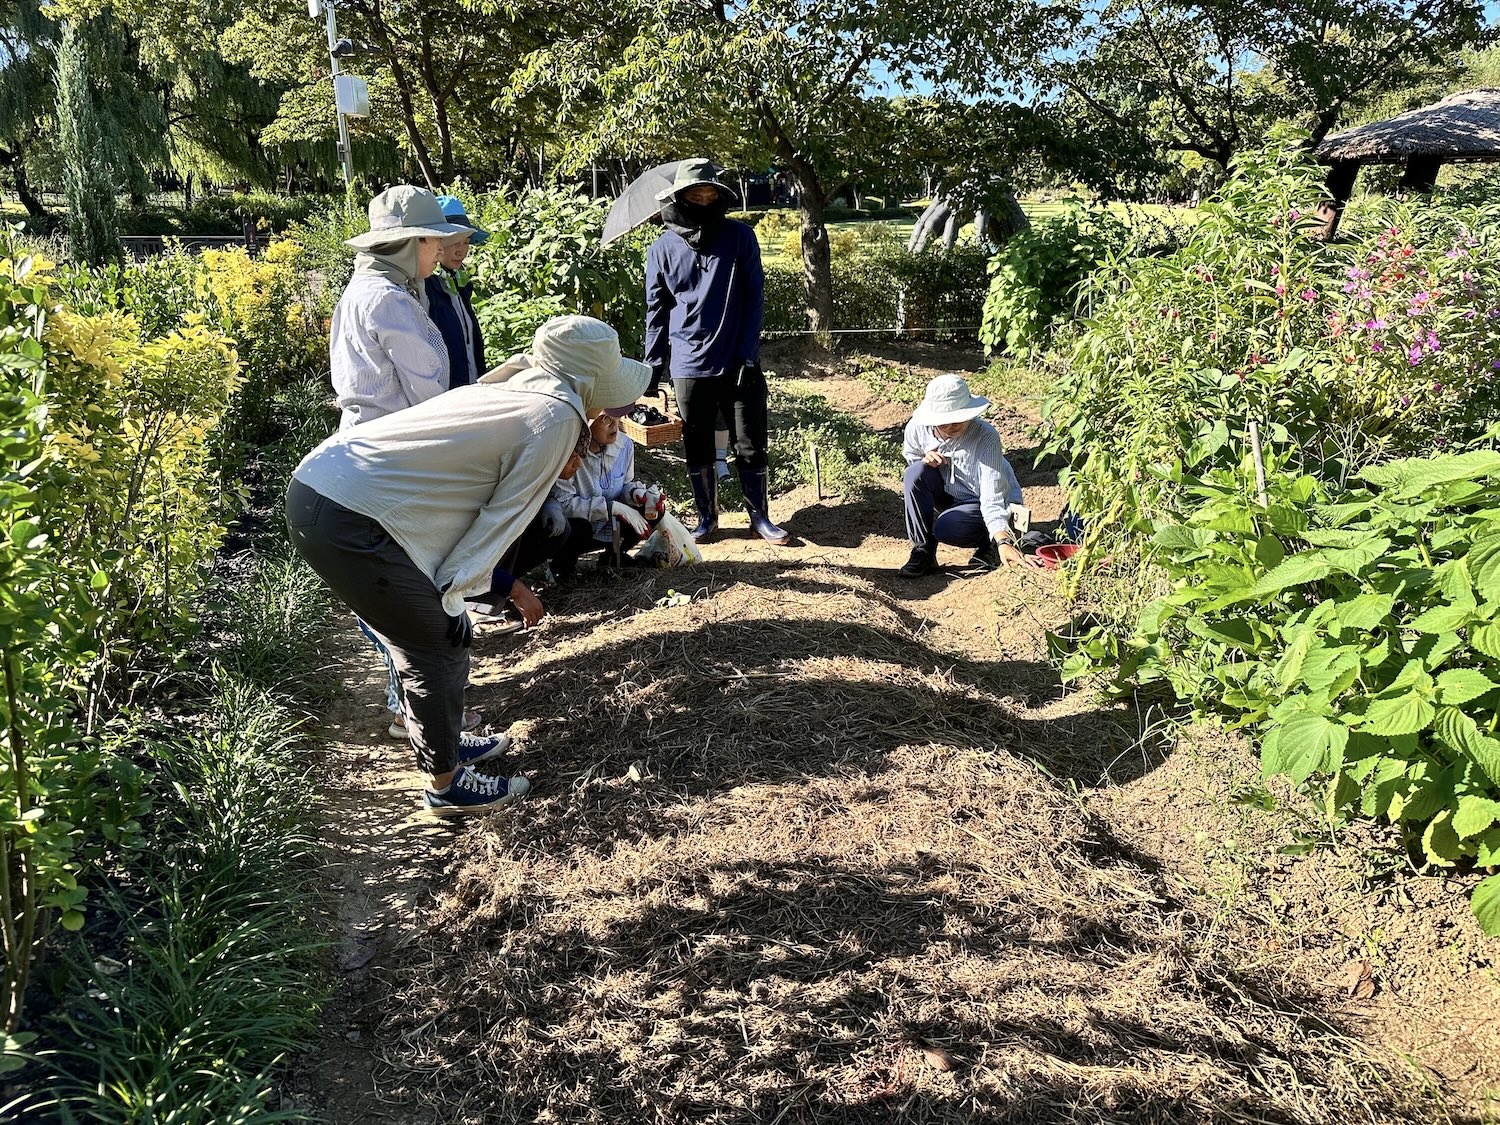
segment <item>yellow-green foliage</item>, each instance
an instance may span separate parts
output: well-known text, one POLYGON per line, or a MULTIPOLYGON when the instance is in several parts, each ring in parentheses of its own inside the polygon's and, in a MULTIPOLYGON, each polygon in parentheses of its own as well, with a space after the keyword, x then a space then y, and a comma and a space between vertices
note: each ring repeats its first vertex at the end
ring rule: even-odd
POLYGON ((121 312, 87 316, 59 309, 47 320, 43 336, 45 375, 42 390, 49 414, 42 441, 52 480, 44 495, 46 524, 66 555, 82 566, 96 562, 110 580, 99 627, 102 642, 134 643, 170 629, 193 605, 203 568, 222 538, 213 437, 242 381, 233 342, 192 314, 182 327, 155 339, 142 340, 134 318, 121 312))

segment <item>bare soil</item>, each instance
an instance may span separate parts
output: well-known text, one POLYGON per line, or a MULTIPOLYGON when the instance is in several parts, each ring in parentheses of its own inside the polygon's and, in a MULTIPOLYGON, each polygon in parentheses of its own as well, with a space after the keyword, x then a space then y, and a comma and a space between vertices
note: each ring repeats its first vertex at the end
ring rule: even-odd
MULTIPOLYGON (((1061 688, 1043 634, 1067 619, 1053 573, 969 569, 966 552, 944 551, 944 572, 910 583, 894 575, 907 552, 895 486, 820 501, 806 489, 777 499, 774 514, 797 536, 791 548, 765 546, 732 513, 701 568, 590 575, 543 594, 550 614, 536 631, 477 638, 471 701, 517 740, 505 769, 532 777, 534 794, 514 810, 451 827, 418 814, 419 783, 404 747, 385 738, 381 690, 358 638, 340 641, 354 691, 327 719, 337 792, 330 796, 329 877, 340 989, 321 1049, 292 1070, 282 1100, 333 1122, 1302 1122, 1491 1121, 1500 1086, 1495 949, 1470 918, 1458 883, 1382 861, 1372 829, 1329 837, 1310 803, 1260 780, 1247 747, 1211 729, 1176 738, 1129 708, 1061 688), (1297 829, 1323 846, 1300 858, 1279 854, 1297 829)), ((830 355, 782 356, 834 403, 884 432, 903 423, 907 408, 882 401, 830 355)), ((1053 470, 1032 467, 1031 418, 1007 408, 996 417, 1038 522, 1056 520, 1062 501, 1053 470)), ((905 344, 891 359, 921 371, 974 369, 980 358, 955 349, 905 344)))

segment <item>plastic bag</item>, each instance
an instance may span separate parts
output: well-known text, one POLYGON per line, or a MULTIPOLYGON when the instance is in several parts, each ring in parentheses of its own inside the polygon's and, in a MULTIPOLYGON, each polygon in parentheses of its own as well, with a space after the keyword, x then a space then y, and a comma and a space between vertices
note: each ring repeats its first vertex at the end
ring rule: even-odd
POLYGON ((671 567, 703 563, 701 551, 683 525, 669 512, 660 518, 655 529, 634 553, 637 560, 663 567, 671 567))

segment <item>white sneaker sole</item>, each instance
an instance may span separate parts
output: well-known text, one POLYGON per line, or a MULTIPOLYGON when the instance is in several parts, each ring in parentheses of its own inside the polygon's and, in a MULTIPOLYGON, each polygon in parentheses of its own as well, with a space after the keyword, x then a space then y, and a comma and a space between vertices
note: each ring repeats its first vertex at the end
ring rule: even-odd
POLYGON ((529 793, 531 784, 525 777, 508 778, 508 790, 504 797, 483 804, 467 805, 433 805, 423 800, 426 811, 435 816, 444 817, 468 815, 501 809, 529 793))

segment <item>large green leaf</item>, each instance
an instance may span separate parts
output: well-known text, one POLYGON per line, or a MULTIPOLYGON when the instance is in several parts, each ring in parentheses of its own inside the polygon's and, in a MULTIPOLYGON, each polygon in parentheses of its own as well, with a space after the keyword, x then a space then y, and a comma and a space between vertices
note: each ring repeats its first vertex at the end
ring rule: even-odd
POLYGON ((1484 655, 1500 661, 1500 625, 1490 623, 1478 627, 1472 630, 1470 637, 1470 643, 1473 648, 1484 655))
POLYGON ((1456 707, 1446 706, 1439 709, 1434 724, 1434 730, 1438 737, 1454 754, 1474 761, 1494 785, 1500 786, 1500 742, 1482 733, 1474 720, 1456 707))
POLYGON ((1480 866, 1488 867, 1493 866, 1500 866, 1500 826, 1485 831, 1479 838, 1476 844, 1475 862, 1480 866))
POLYGON ((1453 828, 1460 838, 1467 839, 1486 831, 1500 818, 1500 803, 1478 795, 1466 794, 1459 797, 1452 820, 1453 828))
POLYGON ((1416 496, 1452 481, 1500 475, 1500 451, 1478 450, 1461 454, 1422 458, 1409 458, 1367 468, 1360 474, 1361 478, 1385 491, 1388 497, 1399 498, 1416 496))
POLYGON ((1387 736, 1417 733, 1427 728, 1435 718, 1436 708, 1429 701, 1415 691, 1409 691, 1397 696, 1372 699, 1360 721, 1361 729, 1368 733, 1387 736))
POLYGON ((1263 576, 1249 592, 1254 596, 1262 596, 1326 577, 1333 569, 1328 562, 1319 555, 1310 552, 1290 556, 1263 576))
POLYGON ((1303 711, 1272 727, 1262 743, 1262 770, 1268 775, 1279 773, 1286 774, 1299 785, 1315 772, 1329 772, 1338 768, 1350 733, 1347 726, 1330 717, 1303 711))
POLYGON ((1471 547, 1465 559, 1469 574, 1475 586, 1482 596, 1491 601, 1500 601, 1500 534, 1493 534, 1478 539, 1471 547))
POLYGON ((1471 909, 1486 934, 1493 937, 1500 936, 1500 875, 1491 875, 1476 886, 1471 901, 1471 909))
POLYGON ((1459 857, 1462 845, 1445 809, 1439 812, 1428 824, 1422 835, 1423 850, 1428 862, 1444 866, 1452 866, 1459 857))
POLYGON ((1379 624, 1390 614, 1394 604, 1394 598, 1387 594, 1363 593, 1354 596, 1341 599, 1335 603, 1335 618, 1341 627, 1367 631, 1379 624))
POLYGON ((1454 632, 1472 623, 1475 615, 1475 607, 1470 604, 1433 606, 1411 621, 1409 627, 1418 632, 1430 634, 1442 634, 1454 632))
POLYGON ((1468 668, 1458 668, 1441 672, 1436 678, 1440 702, 1447 705, 1460 705, 1477 698, 1493 690, 1498 686, 1480 671, 1468 668))

